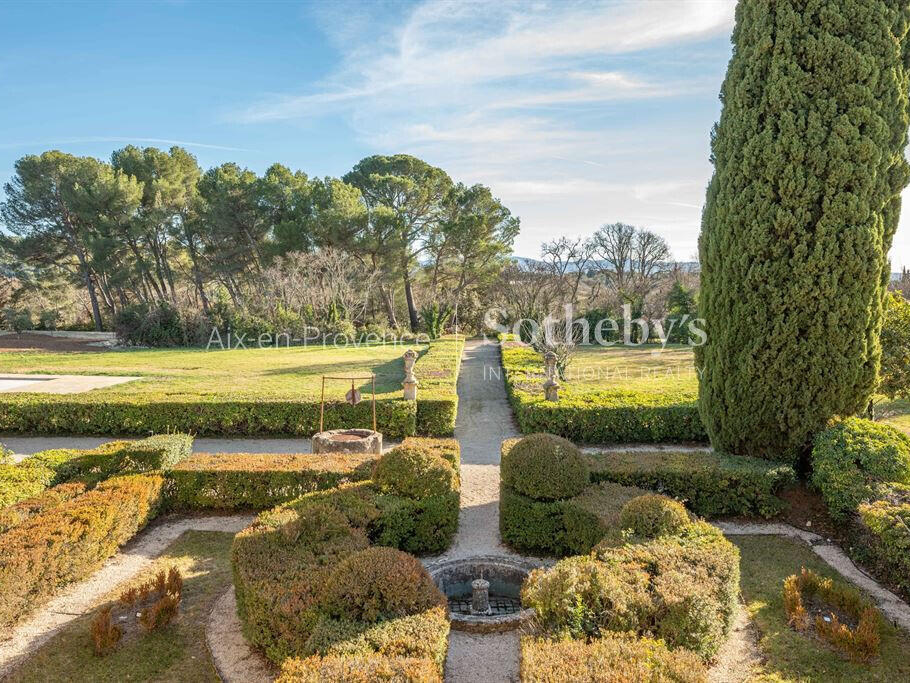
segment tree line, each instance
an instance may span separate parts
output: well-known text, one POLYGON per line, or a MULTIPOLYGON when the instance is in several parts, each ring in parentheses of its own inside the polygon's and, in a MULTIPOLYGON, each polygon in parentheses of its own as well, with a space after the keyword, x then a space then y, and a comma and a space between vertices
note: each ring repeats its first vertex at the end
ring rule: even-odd
POLYGON ((422 317, 437 317, 499 274, 519 229, 519 221, 485 186, 456 183, 446 172, 410 155, 368 156, 341 178, 314 178, 275 163, 261 175, 231 162, 203 171, 192 154, 177 146, 167 150, 129 146, 114 152, 109 162, 52 151, 18 159, 0 211, 6 234, 0 235, 0 265, 9 278, 40 288, 42 283, 66 284, 84 290, 94 328, 100 330, 128 312, 184 309, 210 319, 225 309, 292 319, 291 323, 350 323, 382 318, 387 325, 397 329, 401 318, 413 332, 422 325, 422 317))

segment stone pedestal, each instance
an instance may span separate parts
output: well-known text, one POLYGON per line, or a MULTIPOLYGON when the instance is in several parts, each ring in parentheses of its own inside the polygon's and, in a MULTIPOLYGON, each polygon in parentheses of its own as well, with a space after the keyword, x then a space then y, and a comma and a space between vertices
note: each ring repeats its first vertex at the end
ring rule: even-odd
POLYGON ((414 368, 417 357, 417 353, 413 349, 409 349, 404 355, 404 361, 405 377, 403 383, 403 398, 406 400, 416 400, 418 383, 417 379, 414 373, 414 368))
POLYGON ((556 354, 551 351, 545 354, 544 358, 546 366, 546 373, 547 379, 543 386, 545 395, 545 400, 554 402, 558 402, 558 393, 560 386, 556 378, 557 377, 556 364, 557 359, 556 354))
POLYGON ((477 579, 472 581, 472 596, 471 613, 479 615, 488 615, 492 612, 489 603, 489 591, 490 583, 483 579, 477 579))

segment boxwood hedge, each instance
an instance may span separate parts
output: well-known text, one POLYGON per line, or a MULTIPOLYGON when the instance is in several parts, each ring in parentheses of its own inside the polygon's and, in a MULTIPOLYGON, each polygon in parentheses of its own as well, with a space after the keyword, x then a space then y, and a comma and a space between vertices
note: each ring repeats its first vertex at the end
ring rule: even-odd
POLYGON ((523 379, 530 373, 540 377, 544 371, 541 356, 524 344, 506 340, 501 347, 507 393, 520 429, 525 434, 545 432, 561 436, 576 443, 604 444, 613 443, 707 442, 707 435, 698 412, 696 391, 677 391, 658 394, 631 390, 587 391, 576 393, 565 386, 558 402, 545 401, 542 392, 532 393, 524 388, 523 379))
POLYGON ((26 519, 0 534, 0 625, 8 626, 44 602, 61 586, 85 578, 157 514, 162 499, 163 477, 153 474, 115 477, 99 484, 95 489, 55 505, 26 519))
MULTIPOLYGON (((283 681, 316 680, 346 673, 367 681, 388 671, 419 671, 428 677, 419 680, 441 680, 449 626, 445 607, 409 601, 398 594, 401 586, 377 587, 371 597, 395 595, 394 605, 414 604, 416 612, 388 614, 372 619, 372 612, 352 616, 337 609, 345 600, 335 569, 375 542, 414 552, 438 552, 452 541, 458 518, 458 478, 453 477, 448 491, 423 491, 410 487, 380 490, 371 480, 344 484, 335 488, 311 493, 260 514, 254 524, 236 536, 231 554, 239 612, 246 637, 278 665, 284 663, 283 681)), ((457 473, 457 446, 442 440, 416 439, 406 442, 407 449, 422 445, 426 459, 436 458, 457 473)), ((408 572, 424 572, 420 565, 410 561, 408 572)))

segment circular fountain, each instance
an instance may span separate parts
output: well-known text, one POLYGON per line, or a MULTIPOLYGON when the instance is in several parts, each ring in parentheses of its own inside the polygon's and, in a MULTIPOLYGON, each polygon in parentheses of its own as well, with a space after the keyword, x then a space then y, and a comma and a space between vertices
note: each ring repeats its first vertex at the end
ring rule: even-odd
POLYGON ((361 454, 369 454, 382 455, 382 434, 377 431, 368 429, 337 429, 315 433, 312 438, 312 452, 318 454, 322 453, 361 454))
POLYGON ((542 565, 530 561, 504 556, 479 556, 467 558, 440 561, 430 564, 427 568, 435 583, 448 598, 451 627, 457 630, 479 633, 501 632, 513 629, 525 623, 534 616, 534 609, 522 607, 520 597, 521 586, 531 570, 542 565))

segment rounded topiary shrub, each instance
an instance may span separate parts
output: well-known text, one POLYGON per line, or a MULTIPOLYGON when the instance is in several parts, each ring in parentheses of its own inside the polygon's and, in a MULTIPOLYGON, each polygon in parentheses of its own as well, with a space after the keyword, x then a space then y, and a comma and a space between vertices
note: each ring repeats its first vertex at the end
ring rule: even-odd
POLYGON ((396 618, 418 613, 433 607, 448 605, 446 599, 418 559, 397 549, 376 546, 352 554, 339 563, 328 580, 324 594, 323 607, 326 613, 334 617, 364 622, 372 622, 382 619, 396 618))
POLYGON ((620 526, 624 529, 631 529, 636 535, 648 538, 654 538, 660 536, 680 533, 690 522, 690 517, 684 506, 677 501, 665 496, 657 494, 647 494, 634 498, 625 504, 620 513, 620 526))
POLYGON ((855 512, 859 504, 876 496, 876 490, 879 485, 890 482, 910 483, 910 438, 892 426, 857 418, 850 418, 834 424, 816 437, 812 455, 812 482, 819 490, 832 516, 842 520, 855 512))
POLYGON ((537 500, 555 500, 575 497, 589 484, 589 471, 581 451, 568 440, 551 434, 534 434, 521 439, 503 458, 501 465, 501 478, 504 483, 520 493, 537 500))
POLYGON ((383 456, 377 463, 373 473, 374 484, 384 493, 393 493, 410 498, 421 499, 431 496, 443 495, 456 489, 458 484, 458 475, 450 462, 426 449, 412 446, 398 446, 383 456))

